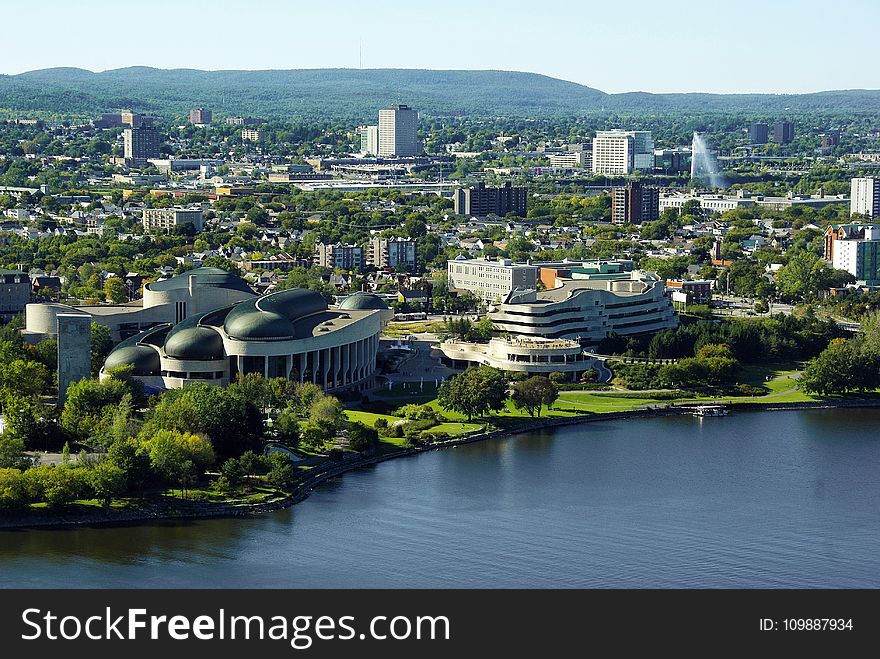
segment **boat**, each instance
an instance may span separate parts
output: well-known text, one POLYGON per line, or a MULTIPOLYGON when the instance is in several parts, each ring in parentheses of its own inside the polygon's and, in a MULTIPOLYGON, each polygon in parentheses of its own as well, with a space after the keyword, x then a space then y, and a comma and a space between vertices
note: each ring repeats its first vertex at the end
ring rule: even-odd
POLYGON ((693 408, 692 413, 694 416, 701 417, 718 417, 728 415, 728 409, 723 405, 703 405, 693 408))

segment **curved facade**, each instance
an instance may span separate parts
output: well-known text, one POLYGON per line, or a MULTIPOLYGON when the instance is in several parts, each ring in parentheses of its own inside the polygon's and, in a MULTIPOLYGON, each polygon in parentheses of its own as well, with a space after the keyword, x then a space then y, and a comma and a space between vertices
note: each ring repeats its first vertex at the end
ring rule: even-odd
POLYGON ((84 313, 90 315, 95 323, 107 326, 114 341, 121 341, 155 325, 165 323, 178 323, 191 316, 257 296, 239 276, 217 268, 198 268, 167 279, 149 283, 144 286, 143 299, 119 305, 112 304, 71 306, 56 303, 28 304, 26 308, 26 326, 24 335, 39 338, 55 335, 57 331, 57 314, 62 313, 84 313))
POLYGON ((670 300, 665 294, 665 283, 652 273, 635 271, 623 277, 586 279, 557 279, 557 287, 547 291, 514 293, 489 316, 498 331, 514 336, 573 339, 584 345, 596 344, 610 334, 625 335, 648 333, 678 326, 678 320, 670 300))
POLYGON ((439 345, 444 362, 455 368, 465 368, 471 364, 481 364, 508 371, 547 375, 556 372, 568 373, 574 380, 582 373, 596 366, 595 360, 584 353, 579 342, 563 339, 521 338, 494 338, 486 343, 472 343, 447 340, 439 345))
POLYGON ((152 328, 121 343, 107 358, 102 374, 112 367, 128 364, 134 367, 135 375, 146 384, 164 388, 176 388, 195 381, 224 385, 235 380, 238 374, 258 373, 267 378, 281 377, 300 382, 312 382, 327 390, 361 385, 373 375, 382 321, 382 310, 330 308, 318 293, 302 289, 290 289, 246 300, 233 305, 194 315, 176 325, 166 324, 152 328))

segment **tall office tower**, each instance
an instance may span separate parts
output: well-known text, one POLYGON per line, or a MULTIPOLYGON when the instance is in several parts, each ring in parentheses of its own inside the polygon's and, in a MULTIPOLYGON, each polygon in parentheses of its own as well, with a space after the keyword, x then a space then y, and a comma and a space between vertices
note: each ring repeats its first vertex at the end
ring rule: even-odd
POLYGON ((212 111, 204 108, 198 108, 190 110, 190 124, 195 125, 204 125, 212 123, 212 111))
POLYGON ((652 187, 643 186, 640 182, 633 182, 624 187, 612 187, 612 223, 617 224, 639 224, 657 220, 659 216, 659 189, 652 187))
POLYGON ((418 114, 415 110, 405 105, 396 105, 379 111, 378 137, 379 141, 378 156, 416 156, 422 152, 422 146, 417 136, 418 114))
POLYGON ((850 210, 851 214, 859 213, 872 218, 880 217, 880 179, 869 177, 863 178, 855 178, 851 179, 851 187, 850 210))
POLYGON ((786 121, 775 124, 774 129, 774 141, 781 144, 786 144, 792 142, 794 138, 794 128, 793 123, 786 121))
POLYGON ((614 175, 627 174, 636 169, 648 172, 652 172, 654 168, 654 145, 650 131, 627 131, 616 129, 607 131, 597 131, 597 135, 593 140, 592 169, 593 173, 614 175))
POLYGON ((753 123, 749 128, 749 136, 751 144, 765 144, 768 142, 769 134, 769 127, 767 123, 753 123))
POLYGON ((148 159, 161 157, 159 147, 160 139, 158 130, 151 126, 147 125, 142 125, 138 127, 128 128, 124 130, 124 158, 142 163, 148 159))
POLYGON ((360 152, 369 155, 377 155, 379 152, 379 127, 375 125, 358 126, 357 132, 360 138, 360 152))

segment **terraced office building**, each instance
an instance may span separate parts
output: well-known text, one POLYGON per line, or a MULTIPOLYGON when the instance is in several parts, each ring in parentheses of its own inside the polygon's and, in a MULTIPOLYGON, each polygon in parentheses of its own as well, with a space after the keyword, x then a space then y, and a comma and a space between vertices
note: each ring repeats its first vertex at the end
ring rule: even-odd
POLYGON ((608 272, 608 268, 590 267, 586 264, 565 263, 561 264, 539 264, 542 281, 547 281, 546 271, 556 273, 564 272, 564 276, 553 274, 551 285, 543 291, 528 290, 511 292, 507 299, 489 316, 498 332, 514 337, 541 337, 549 339, 568 339, 579 341, 582 346, 594 345, 612 333, 623 336, 656 332, 662 329, 677 327, 678 321, 669 297, 665 295, 664 281, 651 272, 618 270, 608 272))

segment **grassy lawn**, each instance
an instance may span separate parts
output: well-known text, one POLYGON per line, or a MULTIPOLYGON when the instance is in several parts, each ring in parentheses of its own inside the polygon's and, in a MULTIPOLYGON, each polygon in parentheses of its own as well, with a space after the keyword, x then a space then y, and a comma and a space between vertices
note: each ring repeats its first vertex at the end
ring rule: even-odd
POLYGON ((406 336, 412 334, 429 332, 434 333, 442 332, 445 324, 441 321, 420 321, 398 322, 391 321, 383 331, 383 335, 393 336, 391 337, 406 336))
POLYGON ((356 422, 360 422, 371 427, 375 427, 375 424, 378 419, 385 419, 389 425, 396 421, 398 421, 403 417, 368 412, 357 410, 346 409, 344 412, 349 421, 356 422))
POLYGON ((417 402, 421 400, 430 400, 435 398, 437 394, 437 387, 434 380, 426 381, 422 383, 416 381, 412 382, 401 382, 395 383, 389 388, 385 386, 381 388, 377 388, 372 395, 376 397, 391 400, 399 400, 405 402, 417 402))
POLYGON ((611 393, 607 394, 583 391, 560 392, 559 397, 555 405, 565 407, 570 406, 579 411, 596 413, 630 411, 642 408, 643 406, 665 404, 671 401, 652 398, 647 394, 643 397, 634 398, 611 393))
POLYGON ((452 436, 475 433, 480 431, 485 424, 469 423, 458 423, 447 422, 436 425, 425 432, 432 433, 445 433, 452 436))
POLYGON ((392 437, 380 436, 380 447, 384 452, 395 451, 404 448, 408 448, 409 446, 407 438, 403 437, 392 437))

